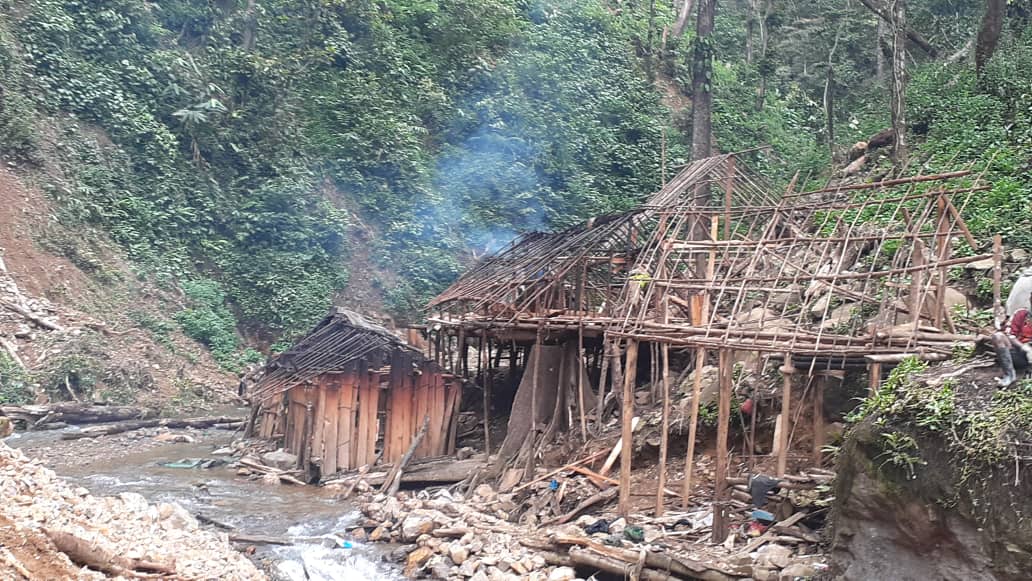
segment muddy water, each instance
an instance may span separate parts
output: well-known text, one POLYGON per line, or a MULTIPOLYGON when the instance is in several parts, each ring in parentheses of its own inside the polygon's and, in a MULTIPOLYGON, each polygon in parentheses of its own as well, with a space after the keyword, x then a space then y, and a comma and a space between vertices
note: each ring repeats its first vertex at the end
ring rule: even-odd
MULTIPOLYGON (((123 492, 137 492, 152 502, 176 502, 191 512, 234 527, 233 534, 284 538, 296 541, 292 546, 258 545, 254 557, 274 578, 286 581, 393 580, 402 578, 381 562, 382 547, 353 543, 350 548, 341 547, 341 538, 334 536, 360 517, 354 506, 334 500, 328 492, 315 487, 274 486, 236 476, 235 471, 224 467, 205 469, 166 468, 159 464, 190 458, 213 458, 212 451, 231 442, 231 435, 210 430, 197 444, 167 443, 139 451, 129 451, 118 455, 98 454, 91 460, 62 461, 60 455, 50 460, 51 467, 63 477, 90 490, 94 495, 116 495, 123 492)), ((67 446, 73 442, 59 440, 58 432, 37 432, 19 435, 7 440, 8 444, 22 449, 29 456, 45 456, 46 448, 67 446)), ((74 441, 82 455, 89 456, 91 446, 104 444, 85 439, 74 441)))

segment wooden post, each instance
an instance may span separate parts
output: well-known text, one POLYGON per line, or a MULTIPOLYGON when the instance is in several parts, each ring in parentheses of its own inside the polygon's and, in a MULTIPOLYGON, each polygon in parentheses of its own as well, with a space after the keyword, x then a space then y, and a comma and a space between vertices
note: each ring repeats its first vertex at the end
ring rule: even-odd
POLYGON ((999 329, 1002 325, 1006 315, 1003 311, 1001 292, 1002 268, 1002 256, 1003 252, 1001 235, 997 234, 993 236, 993 311, 996 324, 999 329))
MULTIPOLYGON (((937 262, 945 261, 948 250, 949 233, 946 224, 947 211, 944 196, 940 195, 937 200, 936 258, 937 262)), ((947 280, 947 267, 939 267, 938 284, 936 288, 935 304, 933 308, 933 323, 936 328, 942 328, 943 321, 946 315, 945 299, 947 280)))
MULTIPOLYGON (((909 307, 912 318, 912 328, 915 333, 918 331, 924 304, 923 277, 923 270, 915 270, 911 273, 910 292, 910 303, 909 307)), ((915 239, 911 257, 911 266, 917 267, 925 264, 923 251, 924 245, 920 239, 915 239)))
POLYGON ((733 155, 728 157, 724 187, 724 215, 723 234, 724 240, 730 240, 730 214, 732 203, 732 196, 734 184, 735 168, 736 160, 733 155))
POLYGON ((595 434, 600 435, 603 429, 602 415, 604 410, 607 379, 607 373, 611 364, 611 355, 612 349, 610 340, 603 334, 601 362, 595 414, 595 434))
POLYGON ((820 467, 822 463, 822 451, 825 441, 824 395, 825 386, 828 376, 823 374, 814 377, 813 406, 813 453, 815 466, 820 467))
POLYGON ((488 342, 487 330, 483 330, 481 334, 481 351, 487 350, 487 363, 482 378, 484 390, 483 399, 483 419, 485 446, 485 453, 489 458, 491 451, 490 420, 490 407, 491 401, 492 379, 490 349, 487 348, 488 342))
MULTIPOLYGON (((667 466, 669 431, 669 420, 671 404, 670 397, 669 356, 669 345, 665 343, 661 345, 661 363, 662 405, 660 457, 655 516, 660 516, 664 513, 665 503, 665 490, 667 475, 667 466)), ((663 318, 665 324, 667 321, 666 301, 664 301, 663 318)))
POLYGON ((719 384, 718 417, 715 471, 715 485, 713 511, 712 542, 717 543, 723 542, 727 534, 727 530, 722 517, 727 488, 728 448, 732 383, 732 358, 730 349, 721 349, 719 353, 719 384))
POLYGON ((535 463, 536 447, 538 428, 538 408, 537 403, 538 381, 541 355, 541 346, 543 331, 543 326, 539 322, 535 342, 533 347, 534 351, 533 354, 534 362, 531 381, 531 417, 530 430, 527 437, 530 438, 529 454, 526 465, 524 474, 524 478, 528 480, 533 478, 535 473, 535 463))
POLYGON ((868 397, 870 398, 875 396, 880 385, 882 370, 882 362, 868 362, 869 380, 869 386, 868 397))
POLYGON ((458 356, 457 359, 457 369, 453 368, 459 376, 468 376, 468 351, 466 343, 465 327, 460 327, 458 332, 457 343, 458 356))
POLYGON ((627 517, 629 513, 631 466, 633 451, 632 419, 634 408, 634 390, 636 375, 638 344, 636 340, 629 340, 627 346, 626 370, 624 374, 623 393, 623 404, 621 412, 623 446, 621 457, 618 512, 622 517, 627 517))
POLYGON ((574 371, 577 375, 578 404, 580 419, 582 440, 586 442, 588 437, 586 424, 585 397, 584 392, 583 377, 586 371, 586 364, 584 351, 583 334, 583 323, 578 326, 578 338, 577 361, 574 371))
POLYGON ((699 400, 701 396, 702 369, 705 363, 706 349, 700 347, 696 349, 696 356, 692 396, 690 404, 690 411, 688 445, 686 455, 684 487, 682 497, 682 508, 688 509, 694 470, 694 454, 697 431, 699 407, 699 400))
POLYGON ((783 375, 783 389, 781 411, 781 427, 777 460, 777 477, 781 478, 785 475, 787 468, 787 459, 790 442, 789 437, 791 429, 791 419, 790 415, 791 405, 792 378, 795 373, 795 369, 792 365, 791 353, 786 353, 783 366, 779 369, 783 375))

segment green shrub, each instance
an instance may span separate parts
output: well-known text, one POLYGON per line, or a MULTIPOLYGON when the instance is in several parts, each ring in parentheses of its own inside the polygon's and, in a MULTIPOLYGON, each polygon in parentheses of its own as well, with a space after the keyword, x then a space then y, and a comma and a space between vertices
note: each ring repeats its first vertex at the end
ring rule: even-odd
POLYGON ((18 405, 32 403, 34 399, 28 375, 23 368, 19 365, 5 352, 0 352, 0 403, 18 405))

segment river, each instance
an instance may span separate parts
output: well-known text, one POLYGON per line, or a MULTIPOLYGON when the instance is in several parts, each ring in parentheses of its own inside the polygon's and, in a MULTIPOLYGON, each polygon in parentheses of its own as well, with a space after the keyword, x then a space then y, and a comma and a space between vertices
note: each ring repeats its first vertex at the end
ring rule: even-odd
POLYGON ((353 505, 335 499, 328 491, 312 486, 271 485, 237 476, 234 470, 224 466, 207 469, 168 468, 160 464, 190 458, 213 458, 213 450, 230 444, 233 436, 222 430, 190 431, 196 443, 164 443, 154 446, 130 446, 112 455, 108 438, 61 441, 59 431, 16 434, 5 441, 32 457, 42 457, 47 465, 69 481, 86 488, 96 495, 116 495, 123 492, 137 492, 152 502, 176 502, 188 510, 233 527, 233 534, 288 538, 296 542, 290 546, 258 545, 253 559, 277 581, 345 581, 356 580, 392 581, 403 578, 398 572, 382 562, 383 546, 352 543, 342 548, 342 538, 335 536, 361 517, 353 505))

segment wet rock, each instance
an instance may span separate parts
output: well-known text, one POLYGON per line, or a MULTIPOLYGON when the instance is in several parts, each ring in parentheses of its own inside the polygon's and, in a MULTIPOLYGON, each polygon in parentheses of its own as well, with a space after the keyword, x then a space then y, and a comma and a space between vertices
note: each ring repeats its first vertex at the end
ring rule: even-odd
POLYGON ((296 455, 286 452, 281 449, 273 452, 267 452, 261 456, 261 460, 265 465, 277 468, 283 470, 293 469, 296 465, 298 459, 296 455))
POLYGON ((428 562, 434 553, 432 549, 428 547, 419 547, 407 555, 404 572, 406 576, 411 577, 428 562))

